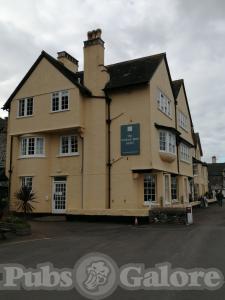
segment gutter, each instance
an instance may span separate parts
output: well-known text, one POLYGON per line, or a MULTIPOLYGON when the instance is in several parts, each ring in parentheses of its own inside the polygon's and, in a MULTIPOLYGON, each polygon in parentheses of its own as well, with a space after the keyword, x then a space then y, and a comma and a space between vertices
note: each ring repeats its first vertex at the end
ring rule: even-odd
POLYGON ((108 133, 108 164, 107 162, 108 170, 108 207, 110 210, 111 206, 111 165, 112 167, 111 160, 111 113, 110 106, 112 99, 108 96, 106 92, 105 91, 106 96, 107 110, 107 120, 106 120, 108 127, 107 125, 108 133))
POLYGON ((9 170, 8 169, 9 174, 9 178, 8 193, 8 198, 9 196, 8 203, 8 209, 10 212, 10 202, 11 196, 10 198, 11 194, 11 186, 12 170, 12 161, 13 145, 13 136, 11 136, 10 145, 10 155, 9 170))
MULTIPOLYGON (((176 144, 177 148, 176 146, 177 154, 177 169, 179 175, 180 172, 180 168, 179 155, 179 151, 178 144, 179 146, 178 139, 176 136, 176 144)), ((177 131, 177 101, 175 98, 175 127, 177 131)))
POLYGON ((110 105, 112 100, 109 96, 106 90, 107 89, 103 89, 105 96, 99 96, 91 95, 91 98, 101 99, 105 99, 107 106, 107 117, 106 121, 107 125, 108 141, 107 149, 108 155, 107 163, 108 171, 108 203, 107 208, 110 209, 111 207, 111 169, 112 165, 111 160, 111 114, 110 105))

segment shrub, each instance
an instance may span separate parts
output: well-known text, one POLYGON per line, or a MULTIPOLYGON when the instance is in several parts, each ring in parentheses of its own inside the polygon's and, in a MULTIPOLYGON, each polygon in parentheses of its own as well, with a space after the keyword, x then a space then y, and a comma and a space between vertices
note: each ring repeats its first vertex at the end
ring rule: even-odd
POLYGON ((34 192, 33 192, 26 186, 22 186, 19 191, 15 193, 15 195, 18 201, 17 206, 18 209, 23 211, 23 212, 25 216, 28 214, 33 212, 34 210, 33 202, 34 203, 36 202, 35 199, 36 198, 34 192))

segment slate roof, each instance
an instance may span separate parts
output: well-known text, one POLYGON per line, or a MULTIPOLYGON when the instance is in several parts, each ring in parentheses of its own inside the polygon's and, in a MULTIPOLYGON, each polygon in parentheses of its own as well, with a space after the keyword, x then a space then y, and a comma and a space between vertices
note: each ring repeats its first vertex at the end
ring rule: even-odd
POLYGON ((223 174, 224 171, 225 173, 225 163, 209 163, 207 164, 208 166, 208 172, 209 176, 222 176, 223 174))
POLYGON ((200 155, 203 156, 203 153, 201 144, 200 137, 199 133, 193 133, 193 138, 195 146, 196 148, 198 144, 199 145, 200 155))
MULTIPOLYGON (((108 65, 106 67, 109 73, 110 77, 110 81, 105 85, 105 90, 112 90, 120 88, 128 87, 140 84, 144 84, 149 82, 159 65, 164 59, 166 64, 167 69, 170 82, 172 88, 172 81, 166 57, 166 52, 158 54, 140 58, 108 65)), ((41 54, 20 83, 12 94, 6 102, 3 109, 8 109, 12 100, 16 94, 34 70, 43 57, 47 59, 51 64, 67 78, 79 88, 81 92, 91 97, 91 92, 84 86, 83 81, 84 73, 83 71, 75 73, 69 70, 62 64, 57 60, 44 51, 43 50, 41 54)))
POLYGON ((179 93, 181 87, 183 83, 184 83, 182 79, 178 79, 180 80, 176 80, 172 81, 172 86, 173 92, 175 99, 176 99, 179 93))
POLYGON ((128 86, 146 83, 151 79, 158 66, 165 57, 166 59, 166 54, 164 53, 154 55, 131 60, 117 63, 106 66, 107 69, 110 75, 110 82, 106 85, 105 89, 110 90, 128 86))
POLYGON ((75 85, 79 88, 82 93, 87 95, 91 95, 91 93, 85 86, 80 83, 76 74, 68 69, 61 63, 50 55, 44 51, 42 51, 40 55, 19 84, 14 91, 10 96, 6 102, 3 107, 3 109, 8 109, 10 105, 10 103, 14 97, 26 81, 32 73, 43 58, 44 58, 50 63, 61 73, 69 80, 75 85))

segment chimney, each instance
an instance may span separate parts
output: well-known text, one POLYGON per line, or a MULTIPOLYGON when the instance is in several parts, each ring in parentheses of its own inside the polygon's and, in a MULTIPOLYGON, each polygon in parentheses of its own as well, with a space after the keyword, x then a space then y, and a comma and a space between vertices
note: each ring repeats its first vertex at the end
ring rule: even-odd
POLYGON ((57 60, 58 58, 58 61, 62 63, 66 68, 75 73, 78 71, 78 60, 77 60, 65 51, 62 51, 57 53, 58 55, 57 60))
POLYGON ((212 163, 216 163, 216 156, 212 156, 212 163))
POLYGON ((87 39, 84 43, 84 85, 91 91, 93 95, 98 95, 102 96, 104 94, 102 90, 105 86, 106 83, 109 79, 108 72, 107 74, 106 69, 104 66, 104 42, 101 38, 101 34, 102 32, 100 28, 96 30, 90 31, 87 34, 87 39))

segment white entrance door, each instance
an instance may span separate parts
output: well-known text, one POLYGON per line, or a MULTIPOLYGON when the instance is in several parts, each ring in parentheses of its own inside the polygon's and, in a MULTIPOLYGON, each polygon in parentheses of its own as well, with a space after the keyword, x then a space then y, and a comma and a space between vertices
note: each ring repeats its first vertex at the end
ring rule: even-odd
POLYGON ((53 184, 53 195, 52 212, 54 213, 58 213, 60 214, 65 213, 66 209, 66 181, 54 181, 53 184))

